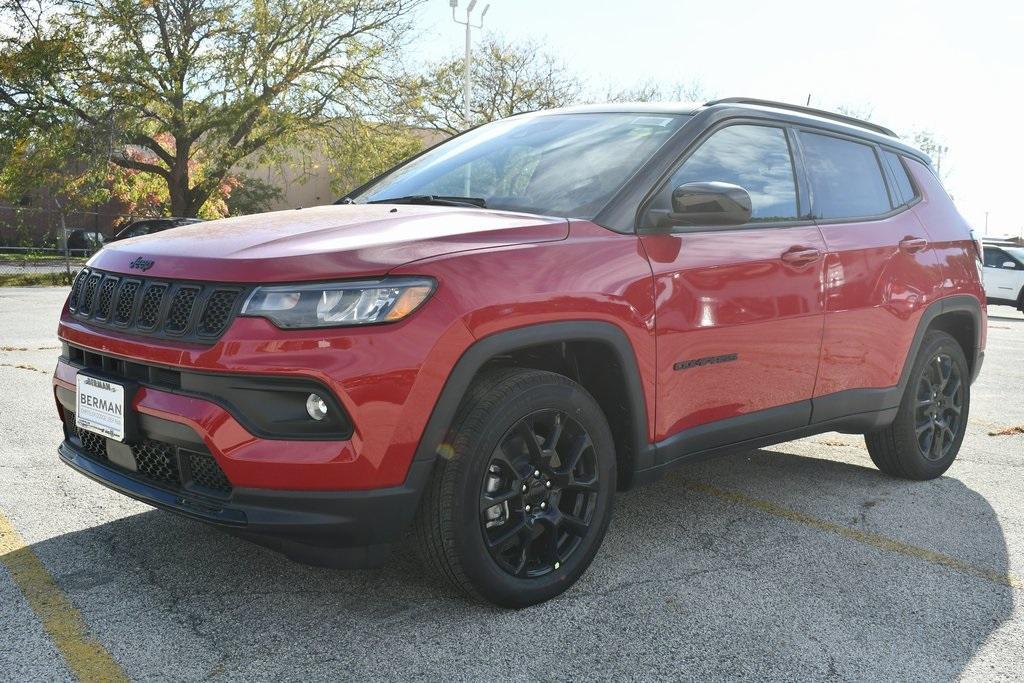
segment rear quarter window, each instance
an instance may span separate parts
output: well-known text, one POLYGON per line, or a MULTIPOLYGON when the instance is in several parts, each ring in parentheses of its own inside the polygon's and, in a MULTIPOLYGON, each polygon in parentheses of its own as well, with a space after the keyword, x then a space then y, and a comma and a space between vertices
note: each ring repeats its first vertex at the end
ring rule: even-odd
POLYGON ((867 217, 888 213, 892 209, 879 161, 872 146, 826 135, 804 132, 800 132, 800 138, 810 182, 813 208, 816 217, 823 219, 837 219, 867 217))
POLYGON ((910 204, 916 197, 916 192, 903 163, 898 154, 888 151, 883 150, 882 156, 890 171, 900 197, 896 198, 896 205, 910 204))

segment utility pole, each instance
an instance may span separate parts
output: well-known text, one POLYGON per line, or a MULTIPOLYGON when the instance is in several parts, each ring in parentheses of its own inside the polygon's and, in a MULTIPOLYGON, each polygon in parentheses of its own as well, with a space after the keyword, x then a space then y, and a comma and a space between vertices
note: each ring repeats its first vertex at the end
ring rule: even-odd
POLYGON ((472 23, 471 16, 478 0, 470 0, 465 13, 465 22, 456 18, 456 10, 458 6, 458 0, 449 0, 452 11, 452 19, 455 23, 465 26, 465 47, 464 70, 463 99, 463 123, 468 129, 471 119, 470 103, 471 97, 471 69, 472 65, 471 32, 473 28, 482 28, 484 18, 489 9, 489 4, 485 6, 479 18, 479 24, 472 23))
POLYGON ((948 146, 940 145, 936 145, 935 149, 936 159, 936 172, 939 176, 941 180, 941 170, 942 158, 944 154, 948 151, 948 146))

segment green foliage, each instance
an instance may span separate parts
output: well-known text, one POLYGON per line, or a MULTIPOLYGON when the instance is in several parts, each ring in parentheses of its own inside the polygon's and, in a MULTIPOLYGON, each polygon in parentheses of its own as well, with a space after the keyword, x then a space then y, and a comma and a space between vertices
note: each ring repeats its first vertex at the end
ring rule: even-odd
POLYGON ((342 195, 380 174, 401 161, 419 152, 423 147, 423 139, 410 129, 400 126, 374 123, 358 119, 350 119, 339 126, 338 133, 326 142, 327 155, 332 161, 330 168, 332 190, 338 195, 342 195))
POLYGON ((257 178, 241 175, 236 178, 237 186, 233 187, 226 199, 227 215, 236 216, 263 212, 269 210, 273 203, 281 198, 282 192, 276 187, 257 178))
MULTIPOLYGON (((43 161, 57 194, 96 201, 91 192, 111 192, 107 164, 158 179, 166 188, 167 204, 159 211, 184 216, 224 214, 232 169, 270 157, 310 132, 324 129, 336 118, 374 114, 382 85, 388 81, 388 65, 409 28, 409 12, 424 0, 91 0, 0 0, 0 133, 0 164, 15 159, 23 172, 43 161), (63 182, 70 165, 82 176, 63 182)), ((155 200, 154 189, 139 176, 122 175, 111 182, 126 193, 155 200)), ((15 186, 41 186, 29 173, 15 179, 13 170, 6 182, 12 192, 15 186)))
POLYGON ((48 273, 0 274, 0 287, 48 286, 65 286, 70 285, 74 274, 70 277, 64 272, 51 272, 48 273))

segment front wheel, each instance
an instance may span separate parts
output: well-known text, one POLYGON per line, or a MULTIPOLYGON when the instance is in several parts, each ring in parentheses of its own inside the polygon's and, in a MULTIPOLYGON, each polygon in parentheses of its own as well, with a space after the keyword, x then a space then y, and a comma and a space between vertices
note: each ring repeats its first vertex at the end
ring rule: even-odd
POLYGON ((593 397, 581 386, 562 375, 534 370, 504 369, 485 374, 472 387, 452 426, 449 457, 439 462, 424 497, 415 527, 420 555, 457 586, 473 596, 507 607, 523 607, 550 599, 570 587, 588 567, 601 544, 610 519, 616 474, 613 438, 603 413, 593 397))
POLYGON ((970 374, 966 358, 958 342, 950 335, 941 331, 931 331, 926 334, 916 358, 895 419, 889 426, 866 435, 865 440, 871 458, 880 470, 892 476, 909 479, 925 480, 938 477, 950 467, 958 452, 965 434, 970 402, 970 374))

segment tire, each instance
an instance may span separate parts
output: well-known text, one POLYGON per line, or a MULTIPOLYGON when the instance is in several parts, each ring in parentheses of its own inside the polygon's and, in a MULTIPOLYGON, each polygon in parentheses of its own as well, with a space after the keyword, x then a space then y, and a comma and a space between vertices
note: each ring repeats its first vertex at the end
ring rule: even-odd
POLYGON ((928 331, 925 336, 913 366, 895 419, 889 426, 867 434, 865 440, 870 456, 880 471, 895 477, 916 480, 927 480, 941 476, 952 464, 958 452, 965 434, 970 404, 970 371, 961 347, 951 335, 941 331, 928 331))
POLYGON ((616 462, 612 436, 604 414, 592 396, 582 386, 559 374, 537 370, 503 369, 487 372, 472 384, 450 430, 448 456, 439 460, 423 497, 414 527, 418 552, 425 562, 470 596, 505 607, 520 608, 548 600, 571 587, 591 563, 607 531, 616 483, 616 462), (528 434, 537 448, 531 449, 528 434))

